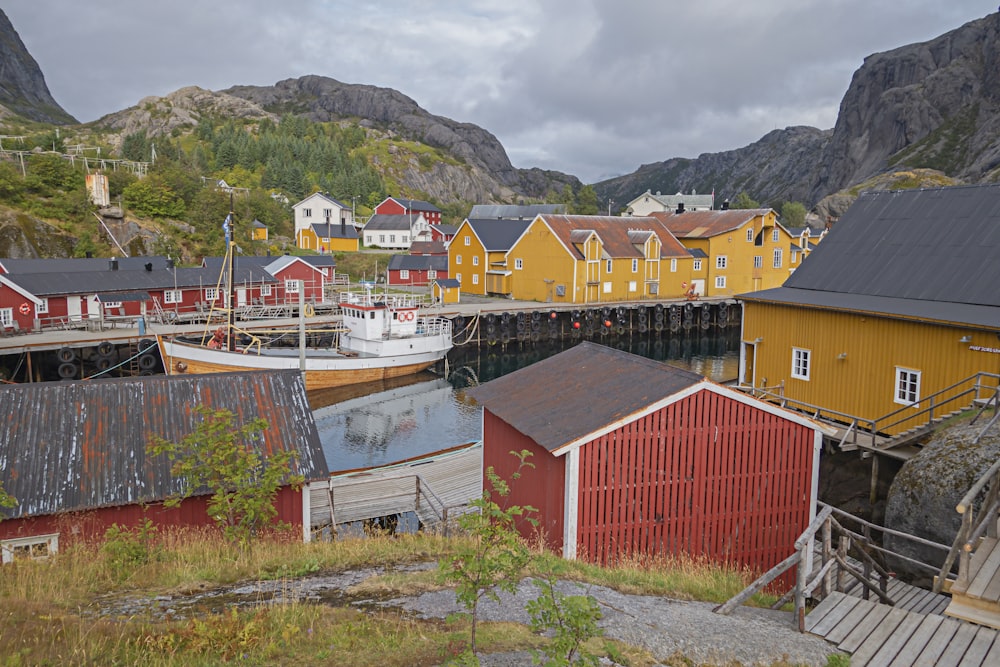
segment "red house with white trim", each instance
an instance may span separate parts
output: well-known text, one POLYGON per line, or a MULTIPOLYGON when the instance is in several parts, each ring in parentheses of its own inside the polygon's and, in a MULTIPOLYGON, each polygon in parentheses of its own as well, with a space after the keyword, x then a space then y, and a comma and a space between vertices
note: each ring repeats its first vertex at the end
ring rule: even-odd
POLYGON ((147 518, 159 527, 215 525, 206 510, 208 494, 195 495, 174 508, 166 508, 162 501, 182 490, 184 481, 172 475, 166 455, 154 456, 146 448, 154 435, 176 443, 194 431, 200 418, 193 406, 202 405, 234 413, 234 427, 262 417, 268 425, 253 443, 264 460, 273 452, 295 450, 295 459, 287 472, 304 476, 306 484, 299 489, 287 484, 279 489, 274 502, 278 520, 294 526, 305 541, 310 541, 315 517, 331 519, 327 502, 325 515, 312 500, 324 498, 330 474, 299 371, 266 371, 183 376, 156 376, 99 380, 0 385, 0 403, 11 411, 7 426, 0 432, 0 483, 18 502, 12 508, 0 508, 0 556, 4 563, 19 556, 38 557, 48 555, 76 541, 101 540, 111 524, 134 528, 147 518))
POLYGON ((437 225, 441 223, 441 209, 425 201, 393 197, 388 197, 374 208, 374 215, 408 215, 413 216, 422 215, 429 225, 437 225))
POLYGON ((567 557, 608 564, 633 553, 673 555, 683 553, 765 571, 794 552, 794 541, 814 517, 818 488, 818 467, 823 435, 830 429, 798 415, 710 381, 700 375, 586 341, 562 353, 468 391, 483 407, 484 463, 509 480, 519 463, 509 452, 527 450, 531 464, 512 485, 507 503, 537 507, 538 528, 523 527, 526 536, 539 530, 546 543, 567 557))

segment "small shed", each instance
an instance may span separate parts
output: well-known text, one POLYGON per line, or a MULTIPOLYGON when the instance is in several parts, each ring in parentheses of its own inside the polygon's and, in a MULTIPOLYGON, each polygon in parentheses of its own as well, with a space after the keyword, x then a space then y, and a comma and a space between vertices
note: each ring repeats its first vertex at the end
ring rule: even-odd
POLYGON ((529 450, 531 464, 511 486, 510 503, 537 507, 538 529, 523 528, 523 535, 539 530, 547 545, 567 557, 607 564, 632 554, 665 555, 687 554, 764 571, 792 554, 794 542, 815 515, 823 425, 713 382, 692 372, 586 341, 566 351, 468 391, 483 407, 484 465, 509 480, 519 461, 509 452, 529 450))
POLYGON ((433 300, 437 303, 459 303, 460 299, 460 282, 456 279, 449 278, 433 280, 431 284, 433 300))
POLYGON ((259 372, 172 376, 157 376, 85 381, 0 385, 0 402, 8 412, 8 422, 0 432, 0 483, 18 502, 13 508, 0 508, 0 549, 5 562, 18 553, 45 555, 72 541, 100 539, 112 524, 134 527, 147 518, 159 526, 200 526, 214 523, 207 511, 207 493, 188 498, 175 508, 165 508, 162 501, 181 490, 181 480, 172 477, 167 456, 152 456, 146 449, 154 435, 175 443, 194 431, 200 418, 193 406, 203 405, 232 412, 237 427, 259 417, 269 423, 257 445, 265 459, 272 452, 294 449, 296 457, 288 474, 302 474, 307 484, 300 489, 282 486, 275 500, 278 520, 296 527, 309 541, 317 502, 324 499, 329 519, 328 468, 299 371, 259 372))

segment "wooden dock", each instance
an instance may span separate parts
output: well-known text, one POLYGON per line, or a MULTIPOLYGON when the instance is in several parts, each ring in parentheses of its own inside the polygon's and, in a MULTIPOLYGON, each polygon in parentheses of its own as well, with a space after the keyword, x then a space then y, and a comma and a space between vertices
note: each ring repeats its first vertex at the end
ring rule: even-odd
POLYGON ((906 667, 910 666, 973 667, 983 665, 1000 665, 1000 645, 996 630, 967 623, 932 613, 922 613, 881 604, 842 593, 830 593, 806 618, 806 631, 826 639, 851 656, 851 666, 906 667))
POLYGON ((952 600, 945 613, 950 616, 993 627, 1000 627, 1000 541, 995 537, 984 537, 969 559, 969 574, 950 584, 952 600))

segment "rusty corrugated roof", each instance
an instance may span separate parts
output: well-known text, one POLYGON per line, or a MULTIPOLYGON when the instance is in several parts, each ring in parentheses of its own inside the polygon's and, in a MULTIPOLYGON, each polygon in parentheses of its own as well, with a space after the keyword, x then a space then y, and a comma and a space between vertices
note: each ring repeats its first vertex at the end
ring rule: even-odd
POLYGON ((68 382, 53 382, 0 386, 0 403, 9 417, 0 430, 0 478, 6 491, 18 499, 19 505, 2 511, 9 517, 23 517, 160 500, 180 490, 179 484, 172 478, 166 457, 151 457, 145 449, 155 434, 175 443, 194 431, 198 416, 194 409, 198 404, 234 412, 237 426, 259 417, 269 422, 262 442, 264 453, 292 449, 298 453, 294 471, 309 480, 326 478, 329 472, 300 373, 293 370, 176 376, 160 376, 68 382))
POLYGON ((472 389, 466 393, 491 412, 542 446, 551 451, 625 418, 704 380, 703 376, 659 362, 590 342, 584 342, 566 351, 472 389))
POLYGON ((594 231, 599 237, 608 258, 643 258, 643 251, 633 242, 634 232, 639 231, 652 232, 659 237, 661 244, 660 258, 681 257, 689 257, 688 251, 662 222, 655 218, 649 217, 562 215, 540 215, 539 217, 562 242, 564 246, 580 258, 584 257, 575 245, 582 236, 579 232, 594 231))

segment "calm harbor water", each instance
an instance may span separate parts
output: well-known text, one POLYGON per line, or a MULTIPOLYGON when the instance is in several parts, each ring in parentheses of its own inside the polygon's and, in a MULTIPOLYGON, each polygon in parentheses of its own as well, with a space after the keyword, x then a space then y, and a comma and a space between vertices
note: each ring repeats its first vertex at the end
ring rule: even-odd
MULTIPOLYGON (((381 465, 476 441, 481 438, 481 408, 465 397, 465 389, 491 380, 567 349, 581 341, 568 340, 547 342, 456 348, 449 353, 446 378, 443 365, 437 369, 439 374, 425 373, 407 378, 310 393, 310 399, 330 471, 340 471, 381 465)), ((655 337, 607 337, 595 341, 699 373, 720 382, 736 379, 738 372, 739 329, 730 329, 719 333, 655 337)))

